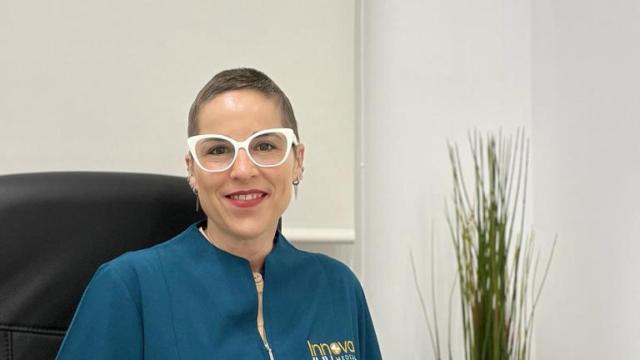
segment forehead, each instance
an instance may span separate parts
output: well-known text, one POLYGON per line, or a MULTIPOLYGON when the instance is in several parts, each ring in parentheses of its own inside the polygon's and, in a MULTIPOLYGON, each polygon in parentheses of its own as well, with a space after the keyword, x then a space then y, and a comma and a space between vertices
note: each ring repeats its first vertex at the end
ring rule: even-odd
POLYGON ((256 131, 283 126, 282 115, 276 100, 254 90, 243 89, 224 92, 216 96, 202 105, 198 115, 198 128, 200 134, 212 133, 225 135, 240 140, 244 139, 256 131))

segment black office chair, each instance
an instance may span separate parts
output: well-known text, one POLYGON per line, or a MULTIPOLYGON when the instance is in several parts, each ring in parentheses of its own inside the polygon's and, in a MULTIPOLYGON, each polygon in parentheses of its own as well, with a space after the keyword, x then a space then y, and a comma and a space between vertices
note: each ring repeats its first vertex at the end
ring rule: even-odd
POLYGON ((144 248, 169 239, 204 216, 195 212, 195 199, 184 178, 169 176, 125 173, 70 172, 9 175, 0 176, 0 360, 37 360, 54 358, 84 289, 99 265, 127 251, 144 248))

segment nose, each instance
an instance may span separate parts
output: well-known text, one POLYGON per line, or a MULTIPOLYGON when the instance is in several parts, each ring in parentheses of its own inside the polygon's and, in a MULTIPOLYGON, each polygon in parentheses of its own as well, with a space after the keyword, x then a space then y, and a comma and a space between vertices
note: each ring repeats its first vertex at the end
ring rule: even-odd
POLYGON ((238 179, 248 179, 258 174, 258 170, 255 164, 253 163, 244 149, 240 149, 235 160, 235 161, 230 170, 230 177, 238 179))

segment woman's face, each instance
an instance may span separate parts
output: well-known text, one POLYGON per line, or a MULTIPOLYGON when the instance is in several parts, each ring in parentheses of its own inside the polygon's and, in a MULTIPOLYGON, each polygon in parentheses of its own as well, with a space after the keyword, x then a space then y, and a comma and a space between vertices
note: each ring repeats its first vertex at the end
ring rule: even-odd
MULTIPOLYGON (((254 239, 262 235, 273 234, 279 218, 288 206, 291 196, 292 182, 301 175, 304 152, 304 148, 301 144, 296 146, 282 165, 269 168, 257 167, 247 156, 244 150, 240 150, 234 164, 227 171, 211 173, 204 171, 187 156, 187 164, 194 178, 201 206, 208 218, 208 228, 214 236, 218 234, 238 239, 254 239)), ((276 101, 254 90, 234 90, 217 95, 202 106, 198 115, 198 126, 199 134, 222 134, 241 142, 254 133, 264 129, 283 127, 282 116, 276 101)))

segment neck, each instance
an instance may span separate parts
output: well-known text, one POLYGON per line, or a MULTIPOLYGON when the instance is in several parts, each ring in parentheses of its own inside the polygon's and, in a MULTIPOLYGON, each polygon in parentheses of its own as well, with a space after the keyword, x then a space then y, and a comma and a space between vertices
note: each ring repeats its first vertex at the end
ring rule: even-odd
MULTIPOLYGON (((271 251, 273 247, 273 240, 275 232, 275 227, 271 233, 269 230, 255 238, 239 238, 231 236, 220 231, 215 231, 212 226, 207 226, 204 232, 208 241, 219 249, 239 257, 241 257, 249 261, 252 272, 260 272, 264 265, 265 258, 271 251)), ((208 221, 208 225, 212 225, 212 221, 208 221)))

